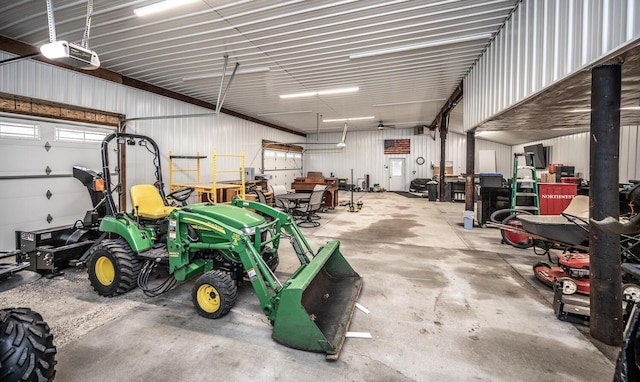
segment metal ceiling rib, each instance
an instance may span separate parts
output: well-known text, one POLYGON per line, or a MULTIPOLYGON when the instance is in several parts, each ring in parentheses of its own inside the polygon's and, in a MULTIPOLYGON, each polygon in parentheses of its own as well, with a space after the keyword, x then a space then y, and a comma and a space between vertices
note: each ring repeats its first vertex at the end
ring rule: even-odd
MULTIPOLYGON (((379 0, 255 1, 207 0, 193 1, 167 13, 145 17, 136 17, 132 10, 160 0, 94 0, 90 47, 99 54, 103 67, 136 79, 215 104, 221 77, 190 81, 183 77, 221 73, 224 55, 229 55, 230 64, 240 63, 240 69, 269 68, 268 72, 237 75, 225 100, 225 108, 284 127, 303 132, 316 132, 316 115, 320 114, 327 118, 374 116, 374 120, 350 123, 351 129, 374 129, 379 121, 406 127, 433 120, 437 112, 511 13, 519 0, 403 0, 385 1, 379 0), (279 94, 358 85, 360 92, 349 95, 314 97, 310 99, 281 100, 279 94), (394 53, 351 59, 351 55, 428 43, 437 45, 394 53), (262 113, 302 111, 312 112, 257 116, 262 113), (426 104, 414 101, 441 100, 426 104), (383 107, 372 105, 400 103, 383 107), (460 37, 468 40, 455 43, 460 37)), ((0 35, 38 46, 48 41, 46 2, 42 0, 23 0, 0 4, 0 35)), ((76 42, 81 39, 85 24, 86 0, 53 0, 58 38, 76 42)), ((321 125, 322 132, 343 128, 335 125, 321 125)))

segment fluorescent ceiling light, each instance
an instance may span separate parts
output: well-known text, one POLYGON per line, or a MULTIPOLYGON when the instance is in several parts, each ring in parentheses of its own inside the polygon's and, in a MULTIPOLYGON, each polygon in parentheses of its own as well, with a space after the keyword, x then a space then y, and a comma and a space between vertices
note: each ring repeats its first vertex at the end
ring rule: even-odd
POLYGON ((633 106, 631 107, 621 107, 620 110, 635 111, 636 111, 640 110, 640 106, 633 106))
POLYGON ((567 111, 570 113, 584 113, 591 112, 591 109, 589 108, 578 108, 567 111))
POLYGON ((274 112, 262 113, 256 114, 259 116, 267 116, 278 115, 295 114, 310 113, 313 111, 311 110, 303 110, 301 111, 294 111, 278 112, 274 112))
POLYGON ((371 106, 373 107, 381 107, 388 106, 403 105, 407 104, 424 103, 436 102, 445 101, 444 99, 432 99, 428 100, 421 100, 415 101, 397 102, 393 103, 375 104, 371 106))
MULTIPOLYGON (((247 74, 267 72, 271 71, 269 67, 255 67, 257 68, 239 69, 236 71, 236 75, 247 74)), ((205 79, 210 78, 218 78, 222 76, 222 73, 211 73, 213 74, 208 74, 189 76, 181 78, 184 81, 188 81, 205 79)), ((231 75, 231 72, 225 74, 227 76, 231 75)))
POLYGON ((345 122, 361 120, 370 120, 376 118, 373 116, 368 116, 366 117, 356 117, 348 118, 328 119, 323 119, 323 122, 327 123, 336 122, 345 122))
POLYGON ((304 97, 309 97, 325 95, 339 94, 346 93, 355 92, 359 91, 359 87, 348 87, 346 88, 342 88, 330 89, 315 91, 297 93, 281 95, 280 96, 281 99, 295 98, 304 97))
POLYGON ((491 38, 491 34, 480 34, 476 35, 473 35, 450 39, 440 40, 418 44, 414 44, 382 49, 356 53, 349 56, 350 60, 388 54, 397 53, 407 51, 441 46, 470 41, 487 39, 491 38))
POLYGON ((197 0, 166 0, 154 3, 147 6, 142 7, 134 9, 135 14, 140 17, 146 16, 150 14, 161 12, 182 6, 188 3, 194 2, 197 0))

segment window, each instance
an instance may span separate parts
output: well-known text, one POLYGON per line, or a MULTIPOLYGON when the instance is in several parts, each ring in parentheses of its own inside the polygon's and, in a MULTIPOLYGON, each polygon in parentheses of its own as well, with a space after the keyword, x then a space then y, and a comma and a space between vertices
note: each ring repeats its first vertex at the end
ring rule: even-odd
POLYGON ((93 130, 75 129, 56 127, 55 132, 55 138, 57 141, 78 142, 100 142, 106 137, 107 133, 93 130))
POLYGON ((36 140, 40 138, 39 126, 37 125, 18 124, 5 122, 0 121, 0 138, 15 138, 32 139, 36 140))

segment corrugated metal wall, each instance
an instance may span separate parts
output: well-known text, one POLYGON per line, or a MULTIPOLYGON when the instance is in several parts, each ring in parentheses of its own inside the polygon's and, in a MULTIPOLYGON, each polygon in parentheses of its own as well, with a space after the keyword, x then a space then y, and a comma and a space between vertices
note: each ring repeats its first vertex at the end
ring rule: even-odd
POLYGON ((491 150, 495 152, 496 158, 496 172, 502 174, 507 178, 511 176, 512 170, 512 162, 513 158, 511 146, 493 142, 480 139, 476 137, 476 155, 475 160, 476 174, 478 171, 479 165, 478 152, 481 150, 491 150))
POLYGON ((436 142, 429 135, 414 135, 413 129, 388 129, 381 131, 360 131, 348 132, 345 142, 347 146, 341 149, 336 148, 336 143, 341 141, 342 133, 323 133, 319 135, 313 134, 307 136, 307 145, 304 154, 304 171, 321 171, 326 176, 333 174, 338 177, 351 179, 351 169, 353 169, 354 183, 359 178, 364 178, 368 173, 371 185, 377 184, 386 189, 389 185, 388 158, 406 158, 405 177, 407 181, 405 190, 408 190, 410 180, 416 178, 427 178, 432 176, 431 160, 436 165, 438 164, 432 158, 436 148, 436 142), (384 139, 411 139, 411 154, 405 155, 384 155, 384 139), (425 161, 424 165, 419 165, 415 162, 418 157, 423 157, 425 161), (319 145, 318 142, 330 142, 331 144, 319 145))
POLYGON ((640 162, 640 139, 639 126, 629 126, 627 127, 622 127, 620 133, 620 159, 619 176, 620 182, 626 182, 631 179, 640 180, 640 170, 639 166, 640 162))
MULTIPOLYGON (((210 110, 137 89, 31 60, 25 60, 0 66, 0 92, 3 92, 124 114, 129 118, 206 113, 210 110)), ((224 114, 215 116, 195 118, 133 121, 128 124, 128 131, 148 135, 157 142, 161 150, 163 171, 165 179, 168 183, 168 157, 170 151, 177 155, 194 155, 198 152, 209 157, 203 164, 203 180, 211 180, 211 151, 215 149, 220 153, 240 153, 244 150, 246 167, 255 167, 258 173, 262 163, 262 138, 279 142, 300 142, 305 138, 224 114)), ((153 181, 154 176, 148 158, 142 150, 130 150, 128 157, 131 165, 127 174, 127 181, 131 184, 153 181)), ((0 52, 0 60, 14 57, 0 52)), ((234 174, 227 174, 221 178, 234 177, 234 174)))
MULTIPOLYGON (((354 182, 359 178, 363 178, 367 173, 370 177, 370 184, 378 184, 387 189, 389 185, 388 158, 406 158, 405 177, 407 181, 405 190, 409 190, 409 182, 416 178, 429 178, 434 175, 432 166, 440 166, 440 137, 436 135, 436 141, 430 135, 414 135, 413 129, 387 129, 382 130, 348 132, 346 142, 346 147, 342 149, 336 148, 335 144, 341 140, 341 133, 314 134, 307 137, 308 144, 304 155, 305 171, 321 171, 326 177, 332 173, 338 177, 350 178, 352 167, 354 171, 354 182), (384 139, 411 139, 411 154, 405 155, 384 155, 384 139), (426 160, 424 165, 419 165, 415 162, 418 157, 422 157, 426 160), (330 144, 322 145, 316 144, 320 142, 329 142, 330 144)), ((466 135, 449 133, 446 142, 446 161, 453 161, 454 173, 458 174, 466 172, 466 135)), ((477 154, 478 150, 494 150, 496 154, 497 170, 504 174, 511 174, 511 146, 483 140, 476 138, 476 164, 478 160, 477 154)))
MULTIPOLYGON (((533 144, 541 143, 545 146, 550 147, 549 154, 548 163, 560 163, 570 166, 575 166, 576 175, 587 180, 589 179, 590 146, 589 141, 589 133, 581 133, 571 135, 513 146, 513 153, 523 152, 525 146, 533 144)), ((638 152, 640 148, 640 135, 638 132, 639 126, 621 126, 620 139, 619 182, 623 183, 627 182, 631 179, 640 179, 640 170, 638 166, 640 159, 638 152)))
MULTIPOLYGON (((212 153, 215 149, 216 154, 244 154, 244 167, 253 167, 256 173, 262 173, 262 139, 270 140, 278 142, 301 142, 302 137, 283 132, 224 114, 215 116, 180 119, 144 121, 134 121, 128 124, 128 131, 139 133, 153 137, 162 150, 162 164, 167 166, 170 152, 175 155, 194 155, 199 154, 208 157, 202 160, 202 181, 212 181, 212 153)), ((217 160, 217 168, 222 171, 240 167, 240 159, 220 157, 217 160)), ((147 173, 145 167, 144 152, 139 152, 144 157, 133 157, 137 171, 147 173)), ((202 113, 204 109, 194 107, 192 111, 176 108, 172 111, 176 114, 195 113, 202 113)), ((218 173, 218 180, 238 179, 238 174, 218 173)), ((185 161, 176 161, 176 166, 190 166, 185 161)), ((170 103, 175 101, 168 100, 164 102, 170 103)), ((163 172, 168 174, 168 167, 163 172)))
POLYGON ((640 35, 640 4, 635 0, 565 0, 561 1, 541 0, 523 0, 508 21, 464 80, 464 131, 474 127, 485 120, 574 72, 640 35))

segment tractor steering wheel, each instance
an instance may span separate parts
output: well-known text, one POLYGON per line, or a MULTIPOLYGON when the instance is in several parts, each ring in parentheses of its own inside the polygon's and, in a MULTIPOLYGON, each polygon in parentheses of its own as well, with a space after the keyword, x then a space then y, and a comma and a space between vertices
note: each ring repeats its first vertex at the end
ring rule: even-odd
POLYGON ((183 206, 186 205, 186 201, 191 195, 194 191, 195 189, 192 187, 187 187, 189 188, 180 189, 172 192, 166 195, 167 199, 172 199, 176 201, 181 203, 183 206))

